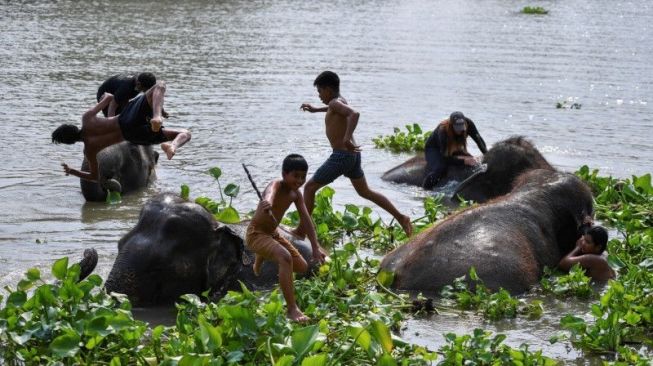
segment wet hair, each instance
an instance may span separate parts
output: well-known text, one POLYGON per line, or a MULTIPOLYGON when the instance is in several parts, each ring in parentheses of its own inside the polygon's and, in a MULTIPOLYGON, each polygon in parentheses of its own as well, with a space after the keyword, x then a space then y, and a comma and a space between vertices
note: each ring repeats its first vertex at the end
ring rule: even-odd
POLYGON ((340 81, 338 76, 335 72, 329 71, 324 71, 318 75, 314 81, 313 85, 317 87, 328 87, 333 88, 334 92, 339 93, 339 87, 340 81))
POLYGON ((146 72, 144 73, 139 73, 137 77, 137 81, 142 85, 143 89, 143 90, 147 90, 154 86, 156 83, 156 78, 154 74, 152 73, 146 72))
POLYGON ((82 140, 82 130, 75 125, 69 124, 63 124, 52 132, 52 142, 57 144, 61 143, 66 144, 74 144, 77 142, 82 140))
POLYGON ((307 162, 304 157, 298 154, 290 154, 284 158, 282 165, 282 173, 288 173, 294 171, 300 171, 305 172, 308 170, 308 166, 307 162))
POLYGON ((606 248, 608 239, 608 232, 604 227, 600 226, 593 226, 586 231, 585 234, 590 236, 595 246, 599 246, 600 250, 601 251, 597 254, 601 254, 606 248))

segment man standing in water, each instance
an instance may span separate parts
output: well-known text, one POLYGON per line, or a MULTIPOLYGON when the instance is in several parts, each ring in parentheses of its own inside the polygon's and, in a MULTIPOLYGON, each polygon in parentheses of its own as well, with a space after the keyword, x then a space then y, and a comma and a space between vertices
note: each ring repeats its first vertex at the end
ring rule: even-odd
MULTIPOLYGON (((84 154, 89 164, 90 172, 84 172, 71 168, 67 164, 62 163, 66 176, 70 174, 89 181, 97 182, 99 174, 97 155, 102 149, 126 140, 136 144, 145 145, 151 145, 161 143, 161 147, 169 160, 175 155, 176 150, 191 139, 190 132, 184 129, 170 129, 162 127, 162 110, 166 87, 164 82, 160 81, 144 93, 133 99, 128 103, 120 115, 109 117, 98 116, 99 112, 113 101, 113 95, 106 93, 100 102, 83 114, 81 131, 76 125, 63 124, 52 133, 52 142, 57 143, 73 144, 79 141, 84 142, 84 154)), ((119 187, 106 187, 112 190, 120 191, 119 187)))
MULTIPOLYGON (((325 120, 327 137, 333 150, 331 155, 314 174, 306 184, 304 190, 305 203, 309 213, 313 212, 315 195, 318 190, 332 182, 341 175, 348 177, 356 191, 360 196, 373 202, 391 214, 398 222, 409 237, 412 233, 412 226, 410 218, 398 211, 396 207, 381 193, 371 190, 368 186, 361 165, 361 158, 360 147, 354 142, 353 133, 358 123, 359 113, 350 107, 345 99, 339 93, 339 78, 336 73, 329 71, 324 71, 315 79, 314 83, 321 101, 328 106, 319 108, 308 104, 302 104, 300 109, 311 113, 320 112, 326 112, 325 120)), ((299 228, 293 232, 303 238, 306 234, 299 228)))

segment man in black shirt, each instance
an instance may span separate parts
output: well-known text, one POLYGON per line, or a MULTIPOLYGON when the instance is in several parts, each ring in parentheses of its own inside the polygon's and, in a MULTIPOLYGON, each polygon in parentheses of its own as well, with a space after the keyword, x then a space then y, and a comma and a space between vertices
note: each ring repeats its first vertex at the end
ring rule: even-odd
MULTIPOLYGON (((99 88, 97 92, 97 101, 100 101, 105 92, 113 95, 113 101, 106 107, 102 111, 105 117, 111 117, 120 114, 129 101, 140 93, 148 90, 156 84, 156 78, 154 74, 147 72, 134 75, 118 74, 113 76, 104 81, 99 88)), ((166 112, 162 110, 162 116, 167 119, 168 116, 166 112)))
POLYGON ((475 142, 482 153, 485 154, 487 149, 485 144, 472 120, 464 116, 462 112, 453 112, 448 119, 443 120, 437 127, 425 143, 425 156, 427 163, 423 185, 424 189, 432 189, 438 182, 445 173, 448 165, 466 165, 473 166, 478 164, 476 160, 467 150, 467 136, 471 137, 475 142))

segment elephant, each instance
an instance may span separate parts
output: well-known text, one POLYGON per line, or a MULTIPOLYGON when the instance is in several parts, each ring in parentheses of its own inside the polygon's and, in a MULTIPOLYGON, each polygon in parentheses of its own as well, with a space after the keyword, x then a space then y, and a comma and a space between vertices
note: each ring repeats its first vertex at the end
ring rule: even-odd
MULTIPOLYGON (((99 167, 99 180, 96 182, 80 179, 80 185, 83 196, 88 201, 105 201, 107 194, 107 189, 127 193, 146 187, 156 177, 155 166, 158 161, 158 153, 153 150, 151 146, 138 145, 125 141, 103 149, 97 156, 99 167)), ((80 169, 84 171, 89 171, 88 162, 85 158, 80 169)))
POLYGON ((583 181, 571 174, 548 169, 532 169, 526 171, 514 180, 514 189, 508 194, 497 198, 487 203, 475 206, 453 215, 409 240, 409 242, 387 254, 382 260, 381 270, 395 273, 392 288, 436 294, 443 286, 451 284, 456 278, 467 275, 472 266, 487 287, 495 290, 503 288, 514 294, 523 293, 539 280, 545 266, 555 267, 563 256, 573 249, 577 236, 577 228, 588 216, 593 217, 593 204, 591 191, 583 181))
MULTIPOLYGON (((382 175, 381 179, 397 183, 402 183, 421 187, 424 180, 426 164, 426 160, 423 153, 414 156, 403 163, 387 171, 382 175)), ((446 172, 433 189, 439 191, 451 182, 461 182, 470 176, 480 168, 463 165, 453 165, 448 167, 446 172)))
POLYGON ((453 197, 459 196, 464 199, 482 203, 499 196, 504 195, 511 191, 515 179, 523 172, 535 169, 543 169, 552 171, 556 170, 527 139, 522 136, 514 136, 494 144, 483 157, 482 162, 485 168, 476 172, 460 183, 453 193, 453 197))
MULTIPOLYGON (((105 284, 106 291, 126 294, 134 306, 142 307, 173 304, 182 294, 192 293, 198 295, 210 289, 210 300, 217 300, 229 290, 239 288, 238 280, 251 289, 268 289, 277 282, 277 272, 275 263, 265 262, 258 277, 252 273, 253 255, 245 249, 243 240, 245 225, 220 226, 209 212, 197 203, 187 201, 172 193, 162 193, 149 200, 142 209, 137 224, 118 242, 118 254, 105 284)), ((308 262, 312 254, 310 246, 304 242, 294 242, 296 247, 308 262)))

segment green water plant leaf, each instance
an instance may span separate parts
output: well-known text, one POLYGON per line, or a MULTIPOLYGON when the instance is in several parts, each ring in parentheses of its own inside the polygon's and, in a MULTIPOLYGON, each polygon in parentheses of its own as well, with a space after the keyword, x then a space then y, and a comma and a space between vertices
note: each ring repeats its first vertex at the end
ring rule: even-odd
POLYGON ((223 223, 230 224, 235 224, 240 222, 240 217, 238 213, 233 207, 229 206, 230 207, 227 207, 221 211, 216 215, 215 216, 216 220, 217 220, 223 223))

